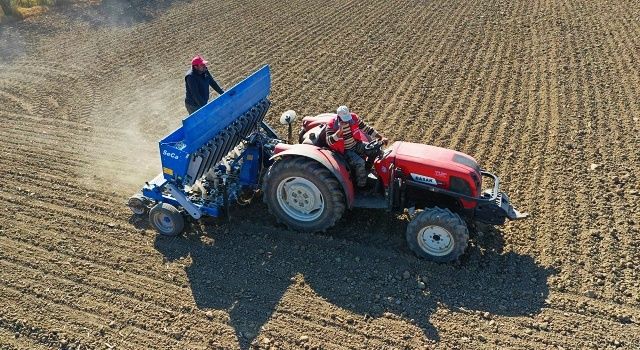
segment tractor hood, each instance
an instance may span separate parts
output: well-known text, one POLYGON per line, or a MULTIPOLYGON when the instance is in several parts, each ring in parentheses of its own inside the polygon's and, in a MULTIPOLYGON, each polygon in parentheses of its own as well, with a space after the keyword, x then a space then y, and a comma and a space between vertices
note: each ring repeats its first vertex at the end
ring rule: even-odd
POLYGON ((461 152, 434 146, 407 142, 396 142, 393 147, 395 151, 395 165, 402 168, 407 167, 414 170, 416 167, 436 170, 440 172, 455 173, 466 173, 473 172, 480 176, 480 168, 474 158, 461 152))
MULTIPOLYGON (((419 184, 453 192, 470 197, 478 198, 482 185, 482 176, 480 168, 474 158, 463 153, 452 150, 434 146, 407 142, 397 142, 393 145, 391 154, 394 158, 394 166, 403 173, 405 178, 419 184)), ((472 208, 477 204, 473 201, 460 200, 465 208, 472 208)))

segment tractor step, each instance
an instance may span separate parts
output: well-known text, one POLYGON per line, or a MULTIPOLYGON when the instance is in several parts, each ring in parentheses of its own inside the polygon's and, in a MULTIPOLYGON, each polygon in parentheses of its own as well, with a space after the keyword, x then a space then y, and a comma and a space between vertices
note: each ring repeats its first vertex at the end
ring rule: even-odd
POLYGON ((377 193, 356 193, 354 199, 353 207, 357 208, 380 209, 386 209, 388 205, 387 201, 384 195, 377 193))

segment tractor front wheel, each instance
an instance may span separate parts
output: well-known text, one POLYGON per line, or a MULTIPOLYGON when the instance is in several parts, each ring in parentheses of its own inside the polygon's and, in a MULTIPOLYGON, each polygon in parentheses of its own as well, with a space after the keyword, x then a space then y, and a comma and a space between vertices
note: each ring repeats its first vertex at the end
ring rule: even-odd
POLYGON ((263 186, 264 199, 271 213, 288 227, 293 230, 307 232, 324 231, 335 224, 341 217, 345 209, 345 198, 340 185, 337 180, 328 169, 315 161, 302 157, 285 157, 278 160, 268 169, 263 186))
POLYGON ((184 228, 184 216, 173 205, 166 203, 158 203, 149 210, 149 221, 154 228, 161 234, 167 236, 175 236, 181 233, 184 228))
POLYGON ((406 233, 406 238, 409 246, 412 251, 421 258, 437 262, 449 262, 457 260, 464 252, 467 246, 469 237, 468 227, 458 214, 453 213, 448 209, 444 209, 436 207, 426 209, 419 214, 409 223, 406 233))

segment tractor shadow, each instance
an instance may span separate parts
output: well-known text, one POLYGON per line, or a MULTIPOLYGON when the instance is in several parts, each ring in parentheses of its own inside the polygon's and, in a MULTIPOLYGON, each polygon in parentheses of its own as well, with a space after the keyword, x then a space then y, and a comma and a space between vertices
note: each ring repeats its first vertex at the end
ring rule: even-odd
POLYGON ((555 271, 537 264, 532 257, 511 252, 504 253, 501 231, 485 229, 471 244, 463 259, 453 264, 438 264, 416 259, 406 248, 397 248, 404 239, 405 222, 380 215, 373 216, 356 211, 348 212, 334 230, 325 234, 303 235, 278 227, 260 208, 251 207, 242 217, 232 218, 230 225, 222 222, 195 227, 183 237, 168 238, 157 236, 154 247, 170 262, 190 255, 192 264, 185 269, 196 305, 200 309, 227 310, 241 347, 247 349, 268 321, 287 290, 295 283, 295 276, 302 275, 306 284, 317 294, 333 305, 371 319, 392 313, 420 328, 425 337, 433 341, 439 341, 439 332, 429 321, 431 315, 441 307, 460 312, 478 311, 503 316, 519 316, 540 313, 549 292, 547 280, 555 271), (211 244, 202 243, 201 234, 211 238, 211 244))

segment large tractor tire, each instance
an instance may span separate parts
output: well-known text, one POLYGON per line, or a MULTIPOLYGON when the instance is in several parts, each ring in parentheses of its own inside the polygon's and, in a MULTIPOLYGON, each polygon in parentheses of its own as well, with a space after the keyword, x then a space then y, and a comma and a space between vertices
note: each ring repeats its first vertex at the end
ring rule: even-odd
POLYGON ((313 232, 324 231, 334 225, 343 215, 345 208, 345 197, 339 182, 330 171, 320 164, 310 159, 302 157, 283 157, 275 162, 268 170, 263 185, 264 200, 272 214, 289 228, 296 231, 307 232, 313 232))
POLYGON ((149 212, 149 221, 154 228, 161 234, 167 236, 175 236, 181 233, 184 228, 184 216, 173 205, 166 203, 159 203, 153 206, 149 212))
POLYGON ((443 263, 457 260, 464 252, 468 244, 469 234, 468 227, 458 214, 453 213, 448 209, 444 209, 436 207, 426 209, 419 214, 409 223, 406 233, 406 239, 411 250, 420 257, 429 260, 443 263))

